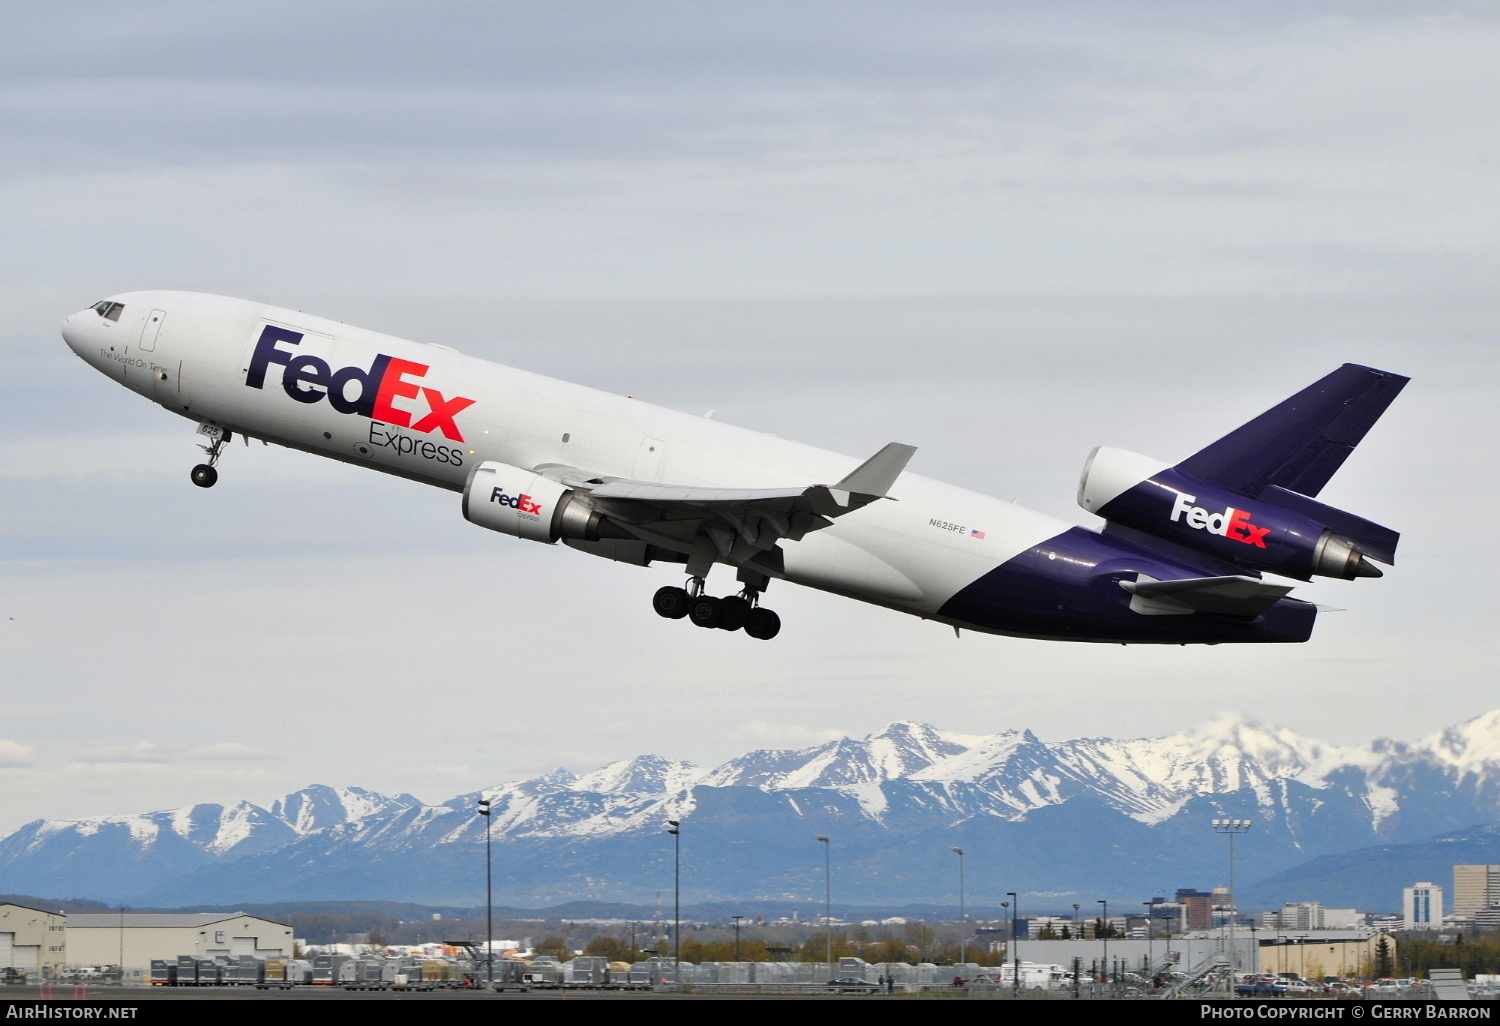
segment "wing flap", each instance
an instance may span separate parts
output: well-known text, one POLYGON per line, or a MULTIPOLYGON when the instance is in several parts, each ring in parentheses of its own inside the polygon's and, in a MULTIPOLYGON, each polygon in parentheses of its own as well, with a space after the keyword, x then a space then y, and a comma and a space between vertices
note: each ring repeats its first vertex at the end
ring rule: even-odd
POLYGON ((717 505, 729 506, 751 504, 789 505, 804 496, 807 488, 770 489, 741 489, 680 486, 623 479, 615 479, 591 489, 589 494, 596 499, 617 499, 660 504, 685 504, 703 507, 717 505))

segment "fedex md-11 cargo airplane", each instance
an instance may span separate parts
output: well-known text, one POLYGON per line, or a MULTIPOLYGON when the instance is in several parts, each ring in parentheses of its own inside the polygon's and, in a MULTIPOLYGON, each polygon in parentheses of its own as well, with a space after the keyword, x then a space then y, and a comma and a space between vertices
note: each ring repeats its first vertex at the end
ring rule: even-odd
POLYGON ((65 319, 61 334, 75 353, 106 376, 199 425, 208 459, 191 470, 194 485, 212 487, 226 445, 235 433, 460 492, 464 517, 481 528, 637 565, 681 564, 687 585, 660 587, 652 602, 661 616, 769 640, 781 622, 761 601, 773 579, 805 585, 970 630, 1028 638, 1117 643, 1302 642, 1310 636, 1317 609, 1261 575, 1295 579, 1380 577, 1370 560, 1392 564, 1399 534, 1315 498, 1409 379, 1349 363, 1177 464, 1104 446, 1089 455, 1078 489, 1079 504, 1106 522, 1097 532, 905 471, 914 447, 892 442, 864 461, 470 357, 444 346, 414 342, 256 302, 187 292, 149 291, 116 295, 65 319), (713 567, 733 568, 739 594, 713 598, 706 585, 713 567))

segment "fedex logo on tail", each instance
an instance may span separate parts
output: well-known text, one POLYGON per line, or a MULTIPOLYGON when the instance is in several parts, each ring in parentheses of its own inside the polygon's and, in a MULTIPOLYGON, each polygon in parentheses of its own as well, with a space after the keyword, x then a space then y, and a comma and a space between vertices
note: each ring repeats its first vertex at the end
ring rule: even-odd
POLYGON ((430 366, 378 353, 368 368, 349 366, 334 370, 320 357, 279 347, 301 345, 303 333, 267 324, 263 330, 251 358, 245 382, 248 387, 263 389, 267 371, 272 364, 282 366, 281 386, 287 395, 295 401, 313 405, 326 397, 333 408, 340 413, 356 414, 423 433, 439 431, 448 439, 459 442, 465 441, 453 417, 476 401, 465 397, 447 398, 439 391, 416 382, 426 374, 430 366), (426 405, 426 412, 406 410, 395 403, 420 397, 426 405))
POLYGON ((1249 521, 1250 512, 1227 506, 1223 512, 1210 513, 1207 509, 1194 505, 1197 496, 1177 492, 1169 522, 1181 522, 1190 527, 1264 549, 1266 545, 1264 539, 1270 532, 1270 528, 1258 527, 1249 521))

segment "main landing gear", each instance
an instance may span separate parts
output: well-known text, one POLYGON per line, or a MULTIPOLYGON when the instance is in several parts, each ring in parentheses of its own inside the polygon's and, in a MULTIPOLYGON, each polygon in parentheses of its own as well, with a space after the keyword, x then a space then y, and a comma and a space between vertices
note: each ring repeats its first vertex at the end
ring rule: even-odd
POLYGON ((748 636, 761 640, 768 640, 776 636, 780 629, 780 620, 776 613, 757 605, 761 589, 747 585, 740 595, 716 598, 703 593, 704 582, 702 578, 694 578, 688 583, 691 590, 673 586, 662 587, 653 596, 653 607, 660 616, 672 619, 688 618, 699 627, 732 631, 743 629, 748 636))
POLYGON ((211 488, 218 481, 218 473, 215 466, 222 452, 223 447, 232 439, 232 430, 205 424, 200 427, 200 432, 211 439, 211 445, 200 446, 209 458, 207 463, 196 465, 189 474, 193 484, 201 488, 211 488))

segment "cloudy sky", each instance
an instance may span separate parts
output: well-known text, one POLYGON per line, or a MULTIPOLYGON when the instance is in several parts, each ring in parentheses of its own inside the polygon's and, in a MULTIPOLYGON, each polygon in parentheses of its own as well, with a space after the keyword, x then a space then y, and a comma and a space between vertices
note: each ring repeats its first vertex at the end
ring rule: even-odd
POLYGON ((800 746, 910 718, 974 734, 1028 726, 1046 738, 1167 734, 1234 711, 1342 744, 1414 738, 1496 707, 1497 430, 1497 5, 1493 3, 1005 3, 985 2, 89 3, 61 1, 0 10, 0 636, 0 833, 33 818, 133 812, 199 801, 265 800, 313 781, 412 792, 429 801, 562 765, 580 771, 645 751, 712 764, 754 747, 800 746), (912 469, 1086 524, 1073 490, 1089 447, 1108 443, 1176 460, 1347 360, 1405 373, 1414 381, 1323 497, 1404 532, 1400 564, 1382 581, 1320 582, 1296 593, 1339 608, 1302 647, 1080 647, 973 635, 781 584, 768 596, 787 626, 769 645, 657 619, 647 601, 678 570, 630 568, 487 534, 463 521, 454 495, 281 450, 233 448, 212 491, 192 488, 193 429, 83 365, 59 341, 60 320, 104 295, 144 287, 223 292, 307 310, 857 455, 897 439, 920 447, 912 469))

